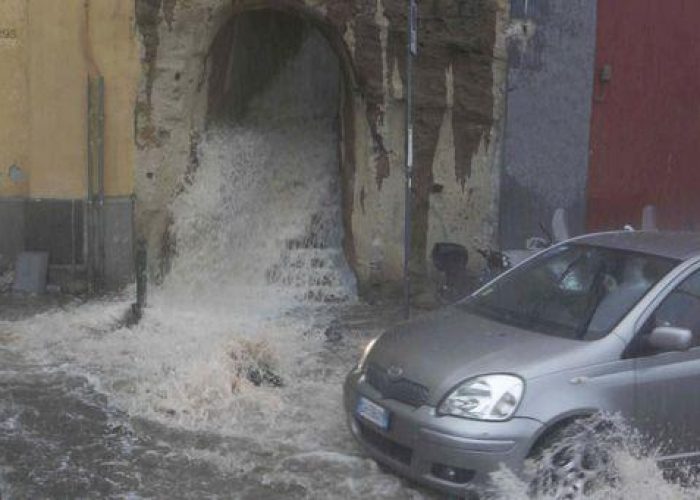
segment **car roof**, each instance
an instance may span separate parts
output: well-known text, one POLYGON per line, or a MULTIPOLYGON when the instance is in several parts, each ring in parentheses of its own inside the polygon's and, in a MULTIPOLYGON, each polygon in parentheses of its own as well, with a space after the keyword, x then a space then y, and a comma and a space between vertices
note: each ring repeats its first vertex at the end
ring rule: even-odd
POLYGON ((580 243, 645 253, 680 260, 687 260, 700 254, 700 233, 692 232, 648 231, 630 231, 626 230, 583 235, 570 241, 580 243))

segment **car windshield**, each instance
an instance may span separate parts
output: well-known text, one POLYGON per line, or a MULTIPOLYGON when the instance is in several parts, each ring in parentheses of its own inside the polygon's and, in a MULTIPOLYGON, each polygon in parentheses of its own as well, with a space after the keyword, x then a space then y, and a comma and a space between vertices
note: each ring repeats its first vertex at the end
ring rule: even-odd
POLYGON ((601 338, 608 334, 643 296, 666 274, 679 263, 675 260, 631 251, 584 245, 569 244, 552 248, 529 262, 496 280, 462 302, 462 306, 475 313, 505 323, 543 333, 572 339, 593 340, 601 338))

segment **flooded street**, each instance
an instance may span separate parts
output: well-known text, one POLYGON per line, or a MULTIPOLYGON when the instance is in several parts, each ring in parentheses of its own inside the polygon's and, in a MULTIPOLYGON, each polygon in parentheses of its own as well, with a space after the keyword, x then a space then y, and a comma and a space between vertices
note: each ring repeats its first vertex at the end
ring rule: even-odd
MULTIPOLYGON (((0 490, 2 499, 48 498, 241 498, 245 499, 432 498, 437 496, 383 471, 357 447, 346 425, 342 401, 342 383, 368 341, 402 316, 399 305, 367 306, 358 300, 353 276, 343 256, 337 180, 332 170, 336 152, 328 146, 328 128, 298 128, 213 131, 201 149, 202 162, 195 181, 174 202, 171 232, 177 245, 163 282, 152 285, 142 320, 134 326, 125 320, 136 292, 130 287, 118 295, 85 301, 58 296, 42 298, 3 297, 0 319, 0 490), (293 174, 286 167, 289 160, 297 166, 293 174), (302 136, 307 148, 296 147, 302 136)), ((696 490, 665 481, 652 456, 624 447, 615 450, 615 467, 620 479, 596 492, 594 498, 699 498, 696 490)), ((528 498, 529 488, 506 469, 494 475, 495 499, 528 498)), ((624 434, 618 442, 632 442, 624 434)))
MULTIPOLYGON (((217 331, 213 323, 206 324, 216 333, 205 346, 194 332, 202 320, 191 311, 170 311, 166 316, 151 307, 140 325, 128 329, 119 323, 129 301, 114 299, 98 302, 56 304, 32 317, 21 310, 13 320, 0 321, 0 491, 3 499, 42 498, 397 498, 441 498, 384 472, 357 447, 345 425, 340 388, 345 374, 353 365, 364 343, 401 315, 397 307, 372 307, 358 304, 314 305, 293 309, 277 317, 258 318, 256 324, 230 320, 229 327, 217 331), (279 384, 250 377, 250 366, 262 367, 263 357, 267 367, 282 379, 279 384)), ((615 465, 621 479, 590 498, 699 498, 697 491, 667 482, 651 457, 639 457, 633 447, 616 450, 615 465)), ((528 487, 506 470, 494 474, 496 489, 493 499, 528 498, 528 487)))
MULTIPOLYGON (((377 332, 371 327, 351 336, 353 329, 367 324, 367 311, 346 309, 346 322, 351 328, 335 328, 330 342, 324 334, 333 308, 309 311, 320 318, 309 323, 292 313, 282 320, 291 339, 304 345, 303 351, 289 354, 282 387, 256 386, 246 378, 239 380, 235 365, 216 367, 217 358, 193 371, 197 354, 185 355, 179 367, 153 362, 148 352, 121 351, 106 367, 99 358, 101 344, 108 350, 145 332, 142 328, 109 330, 112 325, 87 320, 96 310, 117 313, 125 302, 71 305, 65 310, 53 310, 22 322, 2 322, 0 392, 0 489, 3 498, 384 498, 420 498, 424 497, 391 475, 382 474, 371 460, 364 458, 345 428, 340 395, 342 376, 351 367, 362 340, 377 332), (26 358, 18 352, 27 350, 21 335, 32 335, 33 324, 46 344, 44 353, 37 344, 26 358), (74 331, 70 343, 56 341, 65 332, 55 326, 71 317, 74 331), (306 327, 291 332, 292 323, 306 327)), ((182 343, 174 351, 191 350, 194 345, 182 343)))
POLYGON ((700 210, 698 68, 700 1, 607 2, 560 0, 60 0, 0 0, 0 352, 0 499, 348 499, 477 500, 700 500, 700 210))
MULTIPOLYGON (((369 306, 358 301, 353 275, 343 257, 338 188, 332 168, 336 152, 328 147, 328 127, 213 131, 201 149, 202 162, 195 181, 174 202, 171 231, 177 244, 163 282, 152 285, 141 322, 131 326, 126 317, 136 292, 130 287, 118 295, 85 301, 58 296, 42 298, 4 297, 0 319, 0 490, 2 499, 47 498, 185 498, 301 499, 432 498, 436 495, 383 471, 357 447, 347 428, 342 403, 342 384, 367 342, 402 317, 399 305, 369 306), (301 179, 286 168, 288 160, 304 171, 301 179), (307 147, 302 150, 295 146, 303 137, 307 147)), ((666 481, 651 454, 635 449, 631 435, 621 435, 613 457, 617 480, 595 492, 594 498, 699 498, 697 490, 666 481)), ((528 498, 530 488, 506 469, 494 474, 495 499, 528 498)))
MULTIPOLYGON (((282 76, 246 105, 250 114, 244 122, 210 127, 192 153, 196 161, 168 207, 167 235, 161 269, 151 269, 147 307, 137 325, 127 320, 136 293, 132 286, 115 295, 85 300, 56 295, 38 298, 3 295, 0 301, 0 499, 51 498, 423 499, 439 496, 383 471, 359 449, 346 425, 342 399, 343 379, 356 363, 365 345, 402 316, 399 304, 365 305, 358 296, 356 276, 348 262, 339 165, 337 85, 330 85, 322 107, 307 106, 317 98, 313 85, 299 87, 312 96, 300 100, 286 83, 328 55, 317 34, 304 39, 298 61, 280 69, 282 76), (279 100, 292 102, 283 117, 279 100)), ((637 449, 633 436, 622 430, 611 453, 616 479, 595 491, 591 498, 614 499, 700 498, 697 490, 667 481, 649 451, 637 449)), ((528 499, 530 486, 505 469, 494 474, 494 499, 528 499)), ((387 256, 377 251, 365 265, 379 275, 387 256)), ((380 230, 364 243, 385 237, 380 230)))
POLYGON ((131 288, 116 296, 90 300, 5 298, 0 319, 0 487, 2 498, 425 498, 393 475, 381 473, 375 463, 363 455, 350 436, 342 407, 342 381, 359 357, 364 344, 400 315, 397 307, 373 308, 358 303, 354 276, 344 259, 334 125, 293 121, 281 127, 212 130, 199 149, 200 165, 195 177, 172 205, 171 237, 175 244, 163 282, 151 285, 142 321, 131 327, 125 320, 136 292, 131 288))

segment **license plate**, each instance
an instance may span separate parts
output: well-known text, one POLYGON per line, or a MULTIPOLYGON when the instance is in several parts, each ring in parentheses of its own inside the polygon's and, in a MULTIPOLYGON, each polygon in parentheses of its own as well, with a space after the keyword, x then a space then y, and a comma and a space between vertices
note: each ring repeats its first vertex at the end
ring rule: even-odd
POLYGON ((388 430, 389 426, 389 411, 381 406, 363 397, 359 397, 356 408, 356 414, 366 420, 374 424, 384 430, 388 430))

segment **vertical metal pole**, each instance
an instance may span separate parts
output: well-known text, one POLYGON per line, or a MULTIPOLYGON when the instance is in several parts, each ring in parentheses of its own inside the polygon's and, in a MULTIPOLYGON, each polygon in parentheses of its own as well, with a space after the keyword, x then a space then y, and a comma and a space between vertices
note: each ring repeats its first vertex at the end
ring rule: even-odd
POLYGON ((97 79, 97 136, 96 140, 97 144, 97 204, 98 209, 97 214, 97 245, 96 243, 97 269, 98 288, 101 292, 105 285, 105 212, 104 208, 105 192, 104 174, 105 150, 105 103, 104 78, 100 75, 97 79))
POLYGON ((88 135, 87 202, 87 266, 89 291, 93 293, 100 290, 103 286, 104 274, 105 250, 104 243, 105 236, 104 229, 104 122, 104 80, 102 76, 88 76, 88 135))
POLYGON ((76 265, 77 261, 76 256, 76 219, 75 198, 71 202, 71 278, 75 280, 76 274, 76 265))
POLYGON ((417 8, 415 0, 409 0, 407 27, 406 72, 406 111, 405 134, 405 157, 406 161, 405 170, 405 186, 404 255, 403 271, 404 275, 404 312, 406 320, 410 318, 410 268, 412 229, 412 204, 413 200, 412 191, 413 161, 413 59, 417 54, 417 8))
POLYGON ((85 224, 85 240, 84 244, 85 254, 85 261, 87 273, 87 282, 89 294, 94 294, 95 283, 94 274, 94 243, 95 235, 94 212, 93 201, 94 203, 95 183, 95 155, 94 110, 95 106, 93 88, 93 81, 91 77, 87 78, 87 148, 88 146, 86 177, 87 188, 86 193, 86 201, 84 222, 85 224))
POLYGON ((135 323, 141 320, 147 301, 147 245, 145 239, 139 239, 135 245, 135 262, 136 284, 137 288, 136 295, 136 302, 132 306, 132 318, 135 323))

